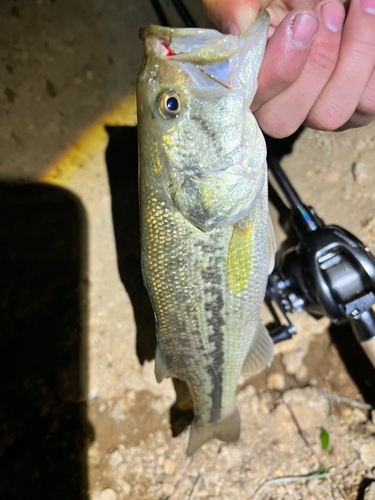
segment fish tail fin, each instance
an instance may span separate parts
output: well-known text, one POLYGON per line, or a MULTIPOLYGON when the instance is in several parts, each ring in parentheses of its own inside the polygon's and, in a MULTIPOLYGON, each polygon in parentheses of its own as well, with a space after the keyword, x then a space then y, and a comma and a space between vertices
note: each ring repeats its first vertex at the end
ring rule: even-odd
POLYGON ((253 376, 261 372, 265 367, 270 365, 273 359, 273 341, 267 329, 260 320, 259 320, 254 339, 250 346, 250 348, 242 368, 241 374, 246 377, 253 376))
POLYGON ((236 407, 235 407, 233 412, 228 416, 216 422, 204 426, 200 426, 195 419, 191 425, 190 430, 189 444, 186 452, 188 456, 190 456, 205 443, 213 438, 216 438, 225 442, 236 442, 239 438, 241 425, 239 412, 236 407))

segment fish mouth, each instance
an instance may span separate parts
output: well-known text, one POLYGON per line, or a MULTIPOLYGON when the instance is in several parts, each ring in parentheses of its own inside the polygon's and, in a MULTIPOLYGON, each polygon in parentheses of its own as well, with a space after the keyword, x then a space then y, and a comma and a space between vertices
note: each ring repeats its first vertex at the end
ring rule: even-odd
POLYGON ((268 30, 269 18, 268 11, 260 11, 254 23, 250 26, 249 30, 237 36, 235 35, 223 34, 214 29, 188 28, 171 28, 152 25, 140 29, 139 34, 140 39, 144 42, 146 54, 152 52, 162 57, 170 57, 177 61, 184 62, 191 62, 197 64, 216 64, 224 61, 237 54, 243 43, 248 37, 264 30, 268 30))

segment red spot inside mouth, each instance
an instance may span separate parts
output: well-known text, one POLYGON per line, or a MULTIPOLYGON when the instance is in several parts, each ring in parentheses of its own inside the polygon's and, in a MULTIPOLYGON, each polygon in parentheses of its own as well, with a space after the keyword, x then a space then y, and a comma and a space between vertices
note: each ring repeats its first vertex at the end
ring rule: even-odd
POLYGON ((170 50, 169 46, 167 46, 165 42, 162 42, 162 46, 165 50, 166 51, 164 55, 167 57, 172 56, 176 55, 170 50))

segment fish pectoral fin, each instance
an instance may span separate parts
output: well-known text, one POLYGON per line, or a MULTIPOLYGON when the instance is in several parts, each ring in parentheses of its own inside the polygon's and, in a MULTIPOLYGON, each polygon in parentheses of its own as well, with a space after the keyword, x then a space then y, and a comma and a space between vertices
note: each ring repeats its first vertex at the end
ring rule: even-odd
POLYGON ((255 336, 243 365, 241 375, 246 377, 253 376, 261 372, 265 367, 270 365, 273 359, 273 341, 266 327, 259 321, 255 336))
POLYGON ((216 422, 202 426, 198 424, 196 420, 191 424, 189 442, 186 454, 190 456, 196 452, 203 444, 212 439, 215 438, 225 442, 234 442, 239 439, 241 427, 240 415, 236 407, 235 407, 233 412, 228 416, 216 422))
POLYGON ((233 226, 233 230, 228 252, 227 267, 227 279, 230 291, 236 296, 240 296, 246 289, 248 285, 252 271, 253 261, 254 229, 254 224, 242 225, 242 223, 237 223, 233 226))
POLYGON ((268 275, 269 273, 270 275, 274 268, 275 263, 276 245, 275 237, 273 227, 272 221, 270 216, 268 213, 268 230, 269 252, 269 260, 268 275))
POLYGON ((158 383, 161 383, 164 378, 169 378, 172 376, 169 371, 164 360, 164 358, 160 349, 157 345, 155 356, 155 376, 158 383))

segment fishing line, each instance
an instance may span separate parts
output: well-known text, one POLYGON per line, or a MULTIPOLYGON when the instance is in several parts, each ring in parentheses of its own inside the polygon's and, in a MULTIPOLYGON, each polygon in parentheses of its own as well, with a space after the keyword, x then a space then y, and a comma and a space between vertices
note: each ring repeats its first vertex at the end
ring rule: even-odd
MULTIPOLYGON (((171 0, 172 3, 182 21, 185 25, 185 27, 192 28, 198 27, 196 23, 185 5, 182 0, 171 0)), ((161 4, 158 0, 149 0, 154 9, 159 21, 159 24, 163 26, 170 27, 170 24, 161 4)))
POLYGON ((184 23, 186 27, 191 27, 196 29, 197 25, 189 12, 186 7, 182 0, 171 0, 177 12, 184 23))

